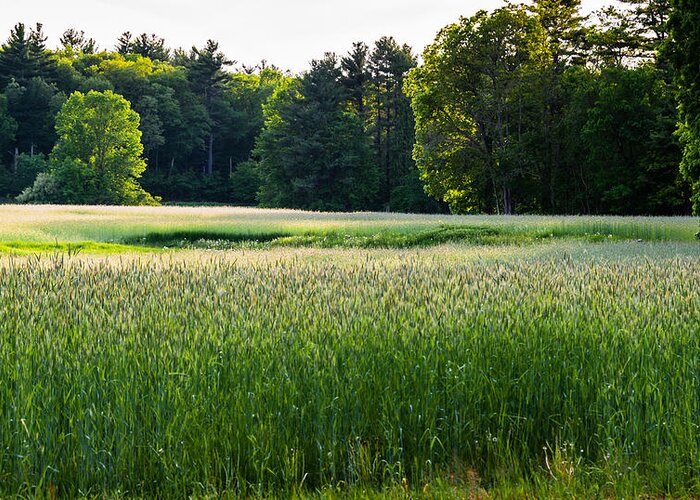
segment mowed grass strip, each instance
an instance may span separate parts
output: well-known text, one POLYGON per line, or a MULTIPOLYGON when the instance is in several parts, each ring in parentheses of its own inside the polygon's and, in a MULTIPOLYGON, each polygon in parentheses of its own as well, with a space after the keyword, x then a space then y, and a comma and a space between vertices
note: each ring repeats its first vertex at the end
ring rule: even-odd
POLYGON ((62 255, 6 260, 0 268, 0 489, 2 495, 123 496, 289 495, 329 491, 430 491, 430 485, 453 484, 457 491, 499 489, 520 494, 519 485, 549 485, 557 495, 700 495, 700 336, 700 263, 691 249, 684 255, 649 258, 639 251, 624 258, 575 258, 564 252, 539 258, 462 261, 444 258, 442 249, 403 254, 336 252, 326 259, 297 257, 294 252, 179 256, 141 256, 92 259, 62 255))

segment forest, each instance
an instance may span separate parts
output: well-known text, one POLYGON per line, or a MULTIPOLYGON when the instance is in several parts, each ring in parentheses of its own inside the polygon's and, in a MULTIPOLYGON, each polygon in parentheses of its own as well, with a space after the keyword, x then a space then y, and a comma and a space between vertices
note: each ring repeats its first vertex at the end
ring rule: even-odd
MULTIPOLYGON (((422 54, 388 35, 369 44, 356 42, 342 55, 328 53, 300 74, 292 74, 262 60, 255 68, 236 64, 212 39, 202 47, 172 49, 159 35, 123 33, 112 48, 102 48, 79 28, 67 28, 56 48, 50 48, 42 25, 15 24, 0 51, 0 201, 112 204, 193 203, 295 208, 330 211, 450 212, 454 213, 672 215, 691 214, 700 189, 700 103, 697 98, 698 62, 693 59, 699 7, 687 0, 626 0, 587 16, 582 13, 579 0, 535 0, 465 17, 442 29, 422 54), (125 128, 114 135, 111 161, 92 147, 104 140, 80 122, 100 105, 96 118, 118 115, 125 128)), ((93 122, 96 131, 115 121, 93 122)))

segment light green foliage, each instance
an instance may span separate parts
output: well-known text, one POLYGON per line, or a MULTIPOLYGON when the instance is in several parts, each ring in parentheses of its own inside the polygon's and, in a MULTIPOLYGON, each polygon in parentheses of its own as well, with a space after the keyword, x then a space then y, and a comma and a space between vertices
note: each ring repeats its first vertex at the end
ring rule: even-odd
POLYGON ((367 239, 373 240, 373 247, 381 246, 382 237, 388 241, 412 237, 444 228, 465 231, 487 229, 498 236, 490 244, 514 243, 519 244, 566 239, 667 241, 692 242, 696 231, 696 219, 688 217, 572 217, 526 216, 513 217, 434 215, 410 215, 386 213, 332 213, 223 207, 211 208, 183 207, 45 207, 3 205, 1 209, 0 241, 28 241, 36 243, 73 243, 87 241, 106 243, 140 243, 145 239, 161 246, 170 246, 167 242, 184 240, 185 245, 200 239, 226 242, 229 248, 238 241, 246 247, 284 237, 298 237, 293 246, 303 246, 304 238, 312 247, 322 238, 326 238, 327 246, 363 246, 352 244, 367 239))
POLYGON ((416 119, 416 143, 414 155, 429 193, 449 205, 453 213, 475 212, 489 210, 495 202, 495 212, 514 213, 513 187, 527 172, 529 159, 522 148, 524 120, 531 112, 524 99, 540 61, 544 39, 543 31, 522 8, 509 7, 496 10, 491 14, 481 11, 471 18, 462 18, 459 23, 448 26, 439 33, 434 43, 427 47, 423 55, 424 65, 410 72, 406 90, 411 99, 416 119))
POLYGON ((122 97, 109 91, 103 93, 91 91, 87 94, 76 92, 71 95, 56 118, 57 143, 51 155, 52 173, 61 183, 67 203, 121 204, 152 204, 156 201, 138 185, 136 180, 147 167, 141 156, 143 149, 138 114, 132 110, 128 102, 122 97))

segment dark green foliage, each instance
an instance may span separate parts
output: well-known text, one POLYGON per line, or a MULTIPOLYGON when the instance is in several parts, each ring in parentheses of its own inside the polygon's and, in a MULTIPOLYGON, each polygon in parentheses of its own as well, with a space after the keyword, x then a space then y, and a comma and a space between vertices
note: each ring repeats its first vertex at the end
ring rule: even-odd
POLYGON ((22 85, 16 81, 12 80, 5 90, 7 98, 9 112, 17 124, 15 147, 21 152, 32 154, 36 152, 47 154, 51 151, 56 139, 54 128, 56 114, 65 100, 65 95, 59 92, 55 85, 47 83, 42 77, 33 77, 22 85))
POLYGON ((199 97, 207 112, 210 126, 207 138, 204 173, 209 176, 213 175, 214 155, 214 142, 220 136, 223 123, 226 119, 226 100, 222 97, 224 84, 228 79, 228 75, 223 69, 227 66, 233 64, 218 48, 218 43, 212 40, 208 40, 204 48, 200 49, 193 47, 186 65, 188 70, 188 76, 193 92, 199 97))
MULTIPOLYGON (((386 229, 368 234, 349 234, 342 231, 307 232, 306 234, 294 234, 290 232, 270 231, 195 231, 155 232, 140 236, 124 239, 121 243, 158 248, 194 248, 221 249, 247 247, 269 248, 282 246, 295 247, 338 248, 405 248, 426 247, 453 242, 476 244, 499 244, 502 240, 500 231, 492 227, 449 225, 440 225, 433 228, 409 231, 394 231, 386 229)), ((529 235, 515 235, 513 239, 520 238, 525 241, 534 237, 529 235)))
POLYGON ((245 161, 237 165, 231 174, 229 180, 231 188, 231 198, 235 204, 248 205, 254 205, 257 200, 257 195, 261 185, 260 173, 257 162, 252 161, 245 161))
POLYGON ((69 50, 73 52, 96 53, 97 47, 95 40, 91 38, 86 38, 84 30, 78 31, 72 28, 70 28, 64 32, 60 39, 60 43, 65 50, 69 50))
POLYGON ((168 61, 170 56, 170 50, 165 45, 165 40, 154 34, 149 34, 143 33, 131 42, 130 49, 131 53, 140 55, 149 58, 153 60, 168 61))
POLYGON ((369 66, 368 57, 369 48, 364 42, 357 42, 353 44, 353 49, 345 56, 341 60, 341 65, 343 73, 342 80, 343 86, 345 87, 350 109, 359 116, 363 123, 367 121, 368 117, 367 106, 368 94, 371 77, 369 66))
POLYGON ((31 156, 27 154, 20 154, 13 162, 12 168, 6 169, 0 166, 0 196, 7 196, 11 198, 15 197, 27 188, 33 185, 38 175, 47 170, 47 162, 44 155, 38 154, 31 156))
MULTIPOLYGON (((3 163, 2 159, 9 158, 10 154, 11 146, 14 142, 17 126, 16 122, 9 113, 7 107, 7 97, 0 93, 0 172, 2 172, 3 167, 3 163)), ((0 198, 6 194, 3 189, 0 189, 0 198)))
POLYGON ((7 84, 14 79, 21 85, 25 84, 34 77, 41 77, 47 80, 52 79, 55 69, 45 45, 46 40, 41 24, 37 24, 35 28, 27 32, 24 24, 18 23, 11 31, 10 36, 0 51, 0 89, 4 89, 7 84))
POLYGON ((567 105, 564 110, 561 131, 569 179, 559 178, 555 181, 558 186, 570 186, 568 195, 562 192, 561 202, 572 212, 607 214, 674 214, 687 212, 687 200, 678 172, 681 154, 678 142, 673 135, 675 125, 673 103, 669 88, 656 68, 649 65, 633 69, 612 67, 596 72, 580 69, 566 73, 567 105), (576 144, 573 138, 580 138, 576 144))
POLYGON ((134 54, 154 60, 167 61, 170 59, 170 50, 166 47, 164 39, 154 34, 150 34, 143 33, 135 38, 128 31, 119 36, 116 48, 117 52, 122 55, 134 54))
POLYGON ((222 203, 229 204, 233 203, 232 192, 232 186, 229 180, 228 173, 216 172, 211 176, 203 175, 201 170, 185 169, 181 170, 175 169, 162 169, 158 172, 149 169, 140 182, 145 190, 157 196, 170 201, 189 203, 196 203, 205 200, 205 203, 222 203))
POLYGON ((683 146, 683 157, 681 165, 682 176, 692 185, 694 213, 700 213, 700 57, 700 3, 693 0, 671 0, 672 10, 668 25, 670 29, 670 41, 664 48, 664 53, 674 72, 674 80, 678 88, 678 95, 680 118, 678 134, 683 146))
POLYGON ((410 100, 403 92, 404 82, 410 69, 416 66, 416 58, 408 45, 400 45, 391 37, 382 37, 375 44, 368 61, 370 76, 368 100, 369 116, 368 130, 372 139, 374 157, 382 175, 379 194, 379 201, 382 207, 388 210, 409 211, 419 211, 431 205, 426 195, 414 190, 417 167, 412 155, 415 140, 415 124, 410 100), (406 196, 409 191, 413 196, 406 196))
POLYGON ((345 110, 345 93, 341 81, 341 72, 335 55, 328 55, 323 59, 312 63, 311 70, 300 79, 282 86, 264 108, 266 121, 255 151, 260 159, 261 181, 260 202, 267 206, 339 211, 370 209, 375 206, 379 174, 372 160, 368 139, 358 116, 345 110))

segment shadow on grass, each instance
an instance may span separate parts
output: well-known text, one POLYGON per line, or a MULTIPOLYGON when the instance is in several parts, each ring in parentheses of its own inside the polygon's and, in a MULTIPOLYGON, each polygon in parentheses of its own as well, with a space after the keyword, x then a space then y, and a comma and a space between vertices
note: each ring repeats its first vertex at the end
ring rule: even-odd
POLYGON ((262 232, 258 233, 242 232, 177 231, 169 233, 157 232, 125 240, 124 244, 155 248, 213 249, 292 247, 297 248, 307 247, 316 248, 399 248, 425 247, 454 242, 461 242, 473 244, 490 244, 500 234, 496 229, 476 226, 453 226, 443 225, 433 229, 410 232, 382 231, 374 234, 357 234, 332 231, 295 234, 276 232, 262 232))

